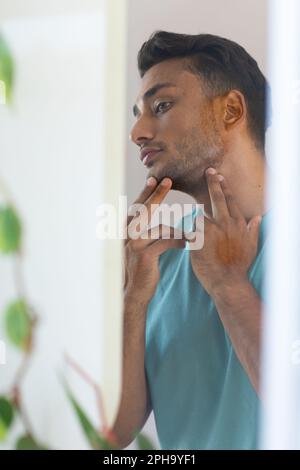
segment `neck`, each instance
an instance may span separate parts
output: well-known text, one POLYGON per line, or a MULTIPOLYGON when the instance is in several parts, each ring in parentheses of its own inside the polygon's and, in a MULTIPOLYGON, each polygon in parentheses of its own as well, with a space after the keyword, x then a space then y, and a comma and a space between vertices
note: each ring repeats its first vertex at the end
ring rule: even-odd
MULTIPOLYGON (((247 222, 253 217, 257 215, 264 215, 267 210, 265 203, 265 181, 267 164, 263 153, 256 149, 250 142, 246 145, 243 141, 243 146, 235 149, 230 149, 224 156, 222 164, 215 168, 221 175, 223 175, 232 194, 247 222)), ((204 204, 205 215, 211 217, 212 213, 210 199, 206 182, 197 193, 192 194, 198 204, 204 204)))

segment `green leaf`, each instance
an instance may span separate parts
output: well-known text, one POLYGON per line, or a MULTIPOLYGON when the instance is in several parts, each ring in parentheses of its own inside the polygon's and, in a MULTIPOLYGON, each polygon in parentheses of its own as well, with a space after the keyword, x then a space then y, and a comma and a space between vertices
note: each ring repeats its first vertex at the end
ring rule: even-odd
POLYGON ((13 84, 14 78, 14 67, 12 57, 9 49, 3 37, 0 34, 0 81, 4 82, 5 90, 5 102, 11 102, 13 84))
POLYGON ((136 439, 139 451, 140 450, 155 450, 155 448, 153 444, 149 438, 142 433, 139 433, 136 437, 136 439))
POLYGON ((66 385, 64 385, 67 395, 81 425, 81 427, 92 449, 99 450, 112 450, 117 448, 98 432, 93 425, 71 392, 66 385))
POLYGON ((13 406, 9 400, 6 397, 2 396, 0 398, 0 441, 4 440, 11 425, 13 421, 14 415, 14 410, 13 406))
POLYGON ((1 419, 0 422, 0 442, 4 440, 6 437, 7 432, 7 428, 4 423, 3 423, 1 419))
POLYGON ((0 252, 7 254, 15 252, 20 248, 21 238, 21 223, 13 207, 9 206, 0 207, 0 252))
POLYGON ((26 350, 29 344, 31 333, 32 324, 31 319, 28 308, 26 304, 23 300, 19 299, 11 303, 7 308, 5 314, 5 324, 7 336, 14 345, 21 349, 26 350))
POLYGON ((47 450, 47 447, 42 444, 37 442, 33 437, 28 434, 26 434, 18 438, 18 439, 16 443, 16 450, 47 450))

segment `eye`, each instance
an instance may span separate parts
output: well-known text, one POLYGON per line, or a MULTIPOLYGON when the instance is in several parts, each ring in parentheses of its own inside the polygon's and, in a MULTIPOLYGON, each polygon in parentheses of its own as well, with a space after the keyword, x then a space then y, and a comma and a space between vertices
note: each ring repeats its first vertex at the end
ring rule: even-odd
POLYGON ((170 102, 161 102, 154 106, 155 113, 159 113, 163 112, 168 109, 169 109, 169 108, 172 103, 170 102))

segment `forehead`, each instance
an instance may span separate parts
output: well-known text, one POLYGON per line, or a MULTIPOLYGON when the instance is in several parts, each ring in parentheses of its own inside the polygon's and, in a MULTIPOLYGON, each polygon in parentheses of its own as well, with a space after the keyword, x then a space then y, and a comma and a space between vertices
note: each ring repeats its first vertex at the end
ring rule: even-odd
MULTIPOLYGON (((147 90, 160 83, 171 83, 177 87, 177 91, 181 92, 184 94, 188 92, 194 93, 194 89, 197 88, 200 90, 200 85, 199 78, 194 74, 184 68, 187 59, 172 59, 164 61, 153 66, 147 71, 141 81, 140 88, 136 101, 137 104, 143 97, 147 90)), ((173 90, 176 90, 174 87, 173 90)))

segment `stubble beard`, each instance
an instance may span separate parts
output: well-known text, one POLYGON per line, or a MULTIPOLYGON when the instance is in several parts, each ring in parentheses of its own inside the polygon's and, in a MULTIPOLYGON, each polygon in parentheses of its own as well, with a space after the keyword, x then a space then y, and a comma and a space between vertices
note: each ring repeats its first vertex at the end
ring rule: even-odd
POLYGON ((219 168, 224 159, 225 150, 224 145, 219 134, 214 126, 209 134, 199 131, 199 128, 193 128, 189 134, 179 142, 175 144, 175 151, 178 156, 168 168, 168 175, 173 181, 172 189, 181 191, 194 196, 200 192, 207 190, 205 175, 205 170, 210 167, 219 168))

